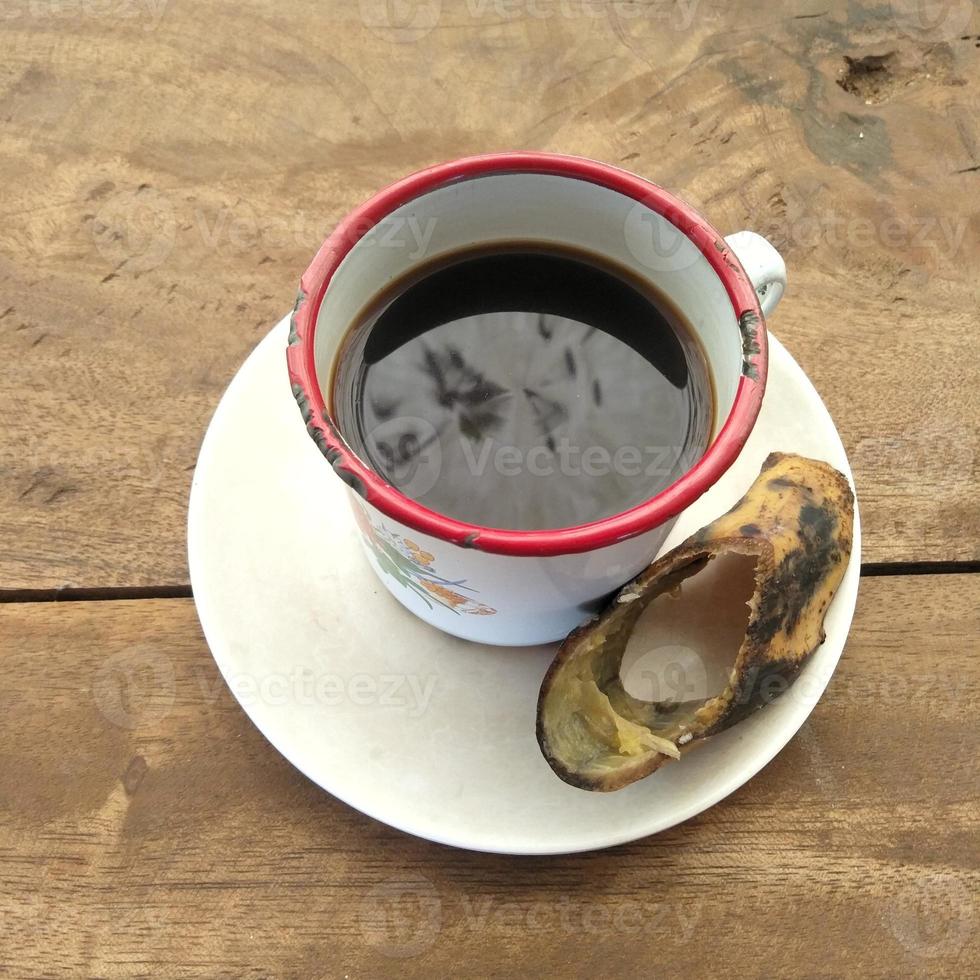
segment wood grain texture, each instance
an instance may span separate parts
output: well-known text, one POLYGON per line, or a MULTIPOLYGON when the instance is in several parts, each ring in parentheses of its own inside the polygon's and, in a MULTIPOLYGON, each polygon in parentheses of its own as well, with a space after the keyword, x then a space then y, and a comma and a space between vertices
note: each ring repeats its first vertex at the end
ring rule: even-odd
POLYGON ((193 605, 185 600, 7 605, 0 617, 0 913, 0 972, 7 976, 222 976, 249 977, 520 976, 959 977, 977 975, 980 930, 976 718, 980 705, 980 575, 872 579, 864 582, 852 636, 831 687, 799 734, 761 774, 714 809, 662 835, 607 851, 559 858, 521 859, 459 852, 400 834, 346 808, 294 771, 256 732, 224 686, 197 630, 193 605))
POLYGON ((800 2, 775 8, 764 0, 610 3, 581 0, 420 0, 414 3, 197 3, 121 0, 104 3, 16 3, 0 17, 0 120, 0 419, 0 585, 12 588, 134 586, 186 583, 184 525, 190 476, 205 425, 223 389, 248 351, 291 304, 299 275, 337 218, 386 182, 429 163, 479 151, 525 147, 584 154, 629 167, 689 197, 726 233, 748 226, 769 235, 788 260, 792 285, 771 326, 810 375, 834 414, 854 463, 870 562, 980 558, 977 494, 979 397, 975 331, 980 261, 977 22, 970 5, 948 0, 933 23, 913 0, 800 2))

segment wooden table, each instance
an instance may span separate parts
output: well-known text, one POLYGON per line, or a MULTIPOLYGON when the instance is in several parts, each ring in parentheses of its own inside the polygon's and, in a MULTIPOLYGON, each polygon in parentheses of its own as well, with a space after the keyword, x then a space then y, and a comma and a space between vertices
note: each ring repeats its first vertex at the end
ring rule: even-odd
POLYGON ((980 559, 977 314, 980 297, 980 18, 969 0, 768 4, 758 0, 424 0, 397 4, 132 0, 46 4, 17 0, 0 11, 0 419, 0 658, 0 974, 14 976, 592 976, 971 976, 980 970, 978 755, 980 559), (515 859, 457 852, 400 834, 346 808, 300 776, 263 741, 218 678, 190 602, 183 533, 189 484, 206 421, 242 358, 291 304, 299 274, 336 218, 381 185, 429 162, 514 146, 580 153, 636 169, 698 203, 725 233, 748 227, 768 235, 787 258, 792 284, 772 326, 814 381, 837 421, 854 467, 864 526, 864 578, 852 635, 835 679, 803 730, 761 774, 718 806, 670 832, 605 852, 554 859, 515 859))

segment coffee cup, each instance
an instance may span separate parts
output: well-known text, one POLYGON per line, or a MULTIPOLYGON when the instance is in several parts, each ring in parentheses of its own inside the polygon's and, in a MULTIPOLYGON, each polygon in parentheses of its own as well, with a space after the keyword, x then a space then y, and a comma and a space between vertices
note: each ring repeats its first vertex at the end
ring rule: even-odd
MULTIPOLYGON (((643 177, 597 161, 553 154, 513 152, 467 158, 426 169, 385 188, 346 217, 330 235, 303 276, 291 322, 287 360, 290 381, 309 434, 338 477, 344 481, 367 559, 388 591, 409 610, 437 628, 464 638, 490 644, 531 645, 560 639, 595 612, 608 595, 649 564, 665 540, 678 514, 708 490, 736 460, 757 419, 767 380, 766 316, 776 307, 785 287, 785 264, 767 240, 747 230, 725 238, 692 206, 643 177), (670 484, 618 513, 572 526, 519 529, 483 525, 425 506, 425 486, 439 473, 422 458, 415 473, 395 486, 390 474, 358 450, 333 401, 334 380, 350 352, 350 328, 381 292, 444 255, 514 241, 587 252, 609 262, 669 301, 693 331, 710 375, 710 441, 670 484)), ((316 485, 296 489, 315 496, 316 485)))

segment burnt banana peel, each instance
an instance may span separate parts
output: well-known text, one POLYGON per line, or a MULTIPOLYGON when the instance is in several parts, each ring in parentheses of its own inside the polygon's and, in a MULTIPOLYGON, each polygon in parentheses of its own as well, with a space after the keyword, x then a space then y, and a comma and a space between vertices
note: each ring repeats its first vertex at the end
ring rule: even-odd
POLYGON ((829 464, 794 455, 775 453, 766 458, 759 475, 744 497, 730 510, 658 560, 620 590, 603 613, 572 632, 562 644, 542 683, 537 707, 537 738, 543 754, 557 775, 574 786, 593 791, 614 791, 650 774, 689 745, 724 730, 767 703, 793 680, 804 663, 824 640, 824 617, 844 574, 851 551, 853 527, 853 496, 846 478, 829 464), (627 644, 643 611, 659 596, 679 591, 685 579, 698 574, 714 559, 730 553, 755 559, 754 590, 749 603, 748 623, 724 690, 710 698, 681 704, 639 700, 625 691, 619 674, 627 644))

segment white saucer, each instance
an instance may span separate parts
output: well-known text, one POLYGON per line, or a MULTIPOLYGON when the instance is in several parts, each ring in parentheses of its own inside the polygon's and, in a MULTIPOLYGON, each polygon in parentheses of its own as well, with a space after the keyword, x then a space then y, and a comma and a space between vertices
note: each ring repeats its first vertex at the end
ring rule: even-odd
MULTIPOLYGON (((647 779, 612 794, 585 793, 558 780, 542 757, 535 740, 535 707, 539 686, 555 647, 485 647, 445 635, 412 616, 384 590, 362 554, 343 485, 309 439, 290 391, 285 365, 286 319, 261 342, 230 383, 209 427, 194 476, 189 513, 189 561, 195 599, 206 639, 225 679, 257 727, 284 756, 316 783, 352 806, 397 828, 439 842, 475 850, 523 854, 565 853, 620 844, 666 829, 720 801, 756 773, 787 743, 809 714, 837 665, 851 621, 859 582, 860 529, 856 511, 852 560, 826 620, 826 640, 787 693, 763 710, 647 779)), ((800 367, 777 341, 771 338, 770 377, 760 419, 740 458, 718 485, 680 517, 665 550, 731 506, 751 483, 770 450, 790 451, 827 460, 849 476, 851 471, 832 419, 800 367)))

